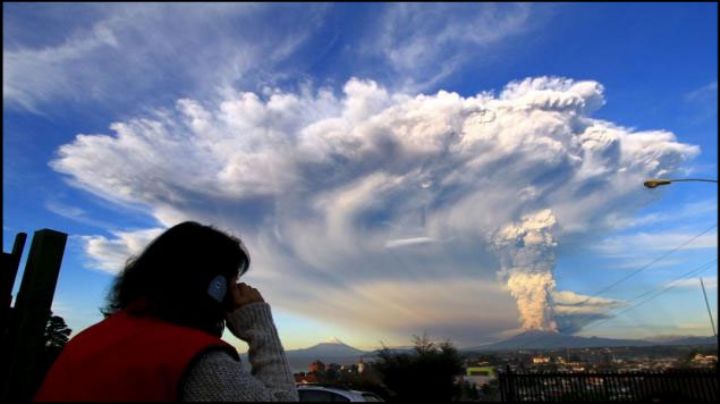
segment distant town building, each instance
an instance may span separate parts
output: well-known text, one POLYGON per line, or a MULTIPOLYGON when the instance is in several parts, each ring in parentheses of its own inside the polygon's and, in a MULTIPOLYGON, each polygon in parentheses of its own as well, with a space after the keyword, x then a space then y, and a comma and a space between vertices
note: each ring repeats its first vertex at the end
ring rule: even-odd
POLYGON ((327 369, 325 365, 322 361, 316 360, 309 365, 309 372, 314 373, 319 372, 323 372, 327 369))
POLYGON ((302 372, 294 375, 295 381, 298 384, 317 384, 319 380, 316 374, 317 373, 310 373, 306 374, 302 372))
POLYGON ((532 363, 535 364, 546 364, 550 362, 550 357, 548 356, 536 356, 532 358, 532 363))
POLYGON ((698 364, 706 365, 710 365, 714 364, 718 362, 718 356, 716 355, 708 355, 696 354, 694 358, 692 360, 693 363, 698 364))
POLYGON ((366 369, 366 366, 362 359, 361 358, 357 364, 357 372, 360 374, 364 373, 366 369))
POLYGON ((482 386, 489 383, 497 377, 494 367, 490 366, 475 366, 471 367, 467 367, 465 376, 463 377, 463 381, 466 381, 477 386, 482 386))

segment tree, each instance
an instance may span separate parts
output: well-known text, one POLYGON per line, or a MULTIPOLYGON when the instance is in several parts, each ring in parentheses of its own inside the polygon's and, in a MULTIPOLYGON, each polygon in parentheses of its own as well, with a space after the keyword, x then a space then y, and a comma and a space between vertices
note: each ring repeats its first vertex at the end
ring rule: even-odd
POLYGON ((40 387, 47 373, 54 362, 60 354, 67 343, 72 332, 62 317, 53 315, 51 312, 44 331, 44 348, 42 353, 39 358, 38 365, 35 371, 34 392, 40 387))
POLYGON ((49 349, 60 350, 63 348, 68 341, 72 330, 68 328, 67 324, 62 317, 53 315, 51 315, 48 320, 44 333, 45 343, 45 347, 49 349))
POLYGON ((401 401, 424 401, 437 402, 448 401, 459 398, 461 391, 461 386, 456 383, 456 376, 460 375, 463 369, 462 360, 456 348, 448 341, 437 343, 430 340, 426 334, 421 337, 414 336, 414 347, 412 353, 397 353, 384 346, 378 355, 379 360, 375 363, 375 367, 379 373, 384 384, 394 395, 391 399, 401 401))

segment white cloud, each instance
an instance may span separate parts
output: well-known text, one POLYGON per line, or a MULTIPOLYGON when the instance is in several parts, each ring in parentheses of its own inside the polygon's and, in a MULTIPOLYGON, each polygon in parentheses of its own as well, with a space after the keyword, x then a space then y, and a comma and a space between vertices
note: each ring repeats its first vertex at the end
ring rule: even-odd
POLYGON ((164 229, 160 228, 133 231, 119 232, 113 232, 115 237, 110 239, 103 236, 83 236, 82 239, 85 243, 85 249, 87 254, 91 259, 90 267, 106 271, 112 273, 117 273, 123 269, 128 259, 137 255, 142 251, 145 246, 156 237, 161 234, 164 229))
POLYGON ((364 46, 364 52, 381 55, 398 76, 405 90, 412 91, 430 88, 451 75, 472 60, 477 64, 488 58, 483 52, 487 52, 491 46, 496 46, 508 39, 531 30, 542 19, 536 9, 534 17, 531 12, 532 5, 526 3, 497 5, 488 3, 477 4, 439 3, 396 3, 388 6, 378 22, 380 28, 374 27, 375 35, 369 37, 364 46))
POLYGON ((679 332, 682 332, 682 335, 688 335, 707 336, 711 335, 713 330, 711 325, 706 321, 699 321, 697 322, 684 322, 677 325, 676 328, 679 332))
MULTIPOLYGON (((700 288, 700 283, 697 277, 692 277, 694 278, 683 279, 671 282, 670 282, 665 286, 670 286, 680 288, 687 288, 696 289, 700 288)), ((702 277, 706 289, 717 289, 717 285, 718 281, 717 276, 711 276, 709 277, 702 277)))
MULTIPOLYGON (((694 124, 698 124, 709 121, 712 122, 717 122, 718 94, 717 80, 715 80, 699 88, 697 88, 684 94, 683 99, 689 111, 684 114, 685 119, 694 124)), ((718 170, 712 170, 713 174, 718 170)))
POLYGON ((612 263, 611 267, 615 269, 627 269, 636 270, 647 265, 653 261, 652 268, 656 269, 659 268, 665 268, 685 264, 687 259, 679 258, 664 258, 658 261, 654 261, 657 259, 658 253, 650 254, 642 254, 644 253, 639 251, 637 255, 617 255, 612 257, 617 259, 612 263))
MULTIPOLYGON (((413 334, 428 333, 438 338, 451 338, 462 345, 471 344, 486 336, 513 327, 516 323, 517 313, 513 300, 495 282, 476 279, 417 279, 413 280, 379 280, 349 284, 342 288, 326 288, 316 298, 288 299, 283 291, 291 287, 281 287, 272 292, 273 301, 288 307, 296 307, 290 310, 303 314, 309 313, 351 329, 373 331, 377 334, 402 340, 413 334)), ((310 289, 304 292, 308 295, 318 292, 318 288, 301 281, 300 285, 294 285, 292 289, 310 289)))
MULTIPOLYGON (((644 178, 671 173, 697 154, 700 148, 677 142, 674 134, 663 131, 636 131, 590 116, 604 103, 602 86, 597 82, 541 77, 510 83, 497 97, 485 92, 469 98, 443 91, 430 95, 397 94, 372 82, 351 79, 339 98, 326 89, 295 94, 272 91, 266 95, 230 92, 218 103, 181 99, 174 109, 111 124, 112 134, 78 135, 73 142, 62 146, 51 166, 84 189, 109 199, 142 205, 165 227, 190 218, 240 233, 254 257, 254 276, 284 308, 294 308, 307 316, 334 317, 324 296, 392 280, 413 285, 419 280, 435 283, 454 278, 493 279, 500 265, 493 239, 501 229, 519 225, 527 217, 547 211, 553 226, 524 230, 523 242, 528 245, 549 237, 551 247, 577 235, 598 233, 609 228, 604 218, 611 212, 626 218, 654 199, 639 186, 644 178), (388 248, 388 240, 452 240, 452 242, 427 242, 416 248, 388 248)), ((88 253, 97 259, 109 261, 101 267, 115 270, 136 239, 158 233, 156 228, 146 234, 118 233, 116 238, 89 237, 88 253)), ((395 302, 395 322, 362 317, 370 326, 387 326, 403 332, 415 307, 409 299, 395 302)), ((478 293, 474 304, 479 310, 494 305, 494 298, 478 293)), ((544 270, 552 274, 552 259, 544 270)), ((449 310, 446 300, 436 304, 449 310)))
POLYGON ((49 200, 45 202, 45 208, 54 213, 72 220, 106 230, 116 227, 110 223, 91 217, 88 212, 83 209, 76 206, 68 205, 62 202, 55 200, 49 200))
POLYGON ((435 240, 431 238, 427 237, 415 237, 413 238, 409 238, 389 240, 385 243, 386 248, 395 248, 408 246, 419 245, 430 243, 434 242, 435 240))
POLYGON ((684 97, 686 101, 691 102, 707 102, 713 100, 717 103, 718 85, 717 81, 713 81, 704 86, 701 87, 686 93, 684 97))
POLYGON ((232 88, 258 89, 307 77, 314 64, 353 65, 351 72, 342 71, 328 80, 345 79, 349 73, 366 72, 391 86, 413 92, 435 87, 461 70, 487 63, 515 39, 545 23, 553 7, 537 8, 529 4, 388 4, 381 7, 365 8, 368 23, 356 30, 333 25, 333 7, 344 7, 327 4, 178 4, 164 3, 131 5, 119 4, 75 5, 72 14, 62 5, 48 5, 36 8, 32 19, 25 20, 11 13, 7 17, 12 45, 4 48, 4 102, 39 113, 53 101, 88 103, 102 101, 102 105, 113 109, 134 106, 133 113, 144 106, 161 104, 185 94, 208 98, 232 88), (346 48, 342 51, 320 51, 317 46, 330 48, 339 36, 345 36, 346 48), (27 34, 38 28, 31 25, 34 21, 47 21, 50 26, 42 28, 54 34, 27 34))
POLYGON ((85 56, 102 48, 117 48, 117 41, 110 30, 98 25, 91 30, 83 37, 70 40, 54 48, 9 50, 3 52, 4 63, 3 68, 3 99, 10 102, 16 102, 27 109, 34 110, 38 99, 53 98, 66 94, 76 94, 72 84, 78 84, 67 79, 68 72, 63 69, 71 66, 72 62, 82 60, 85 56))
POLYGON ((620 301, 613 299, 596 296, 589 296, 580 294, 570 291, 557 291, 553 293, 553 298, 558 307, 562 307, 561 311, 568 313, 594 311, 598 309, 605 309, 618 307, 621 303, 620 301))
MULTIPOLYGON (((106 105, 121 102, 136 104, 140 93, 144 104, 157 103, 156 95, 174 91, 208 95, 225 86, 248 82, 251 76, 258 80, 272 80, 272 74, 282 74, 281 65, 318 27, 326 7, 322 5, 284 6, 253 4, 106 4, 101 7, 75 4, 76 12, 94 10, 91 25, 73 24, 73 19, 52 18, 53 22, 64 21, 69 29, 62 41, 56 44, 55 38, 43 38, 48 45, 17 45, 3 50, 3 97, 7 105, 21 107, 38 113, 47 102, 56 101, 94 102, 100 100, 106 105), (301 23, 276 24, 271 31, 258 26, 258 21, 271 16, 278 21, 283 21, 291 14, 301 23)), ((45 13, 68 13, 66 5, 42 7, 45 13)))
POLYGON ((552 296, 554 302, 555 320, 557 323, 557 328, 560 332, 569 333, 573 333, 577 332, 590 323, 611 317, 611 311, 624 306, 623 301, 595 296, 589 296, 580 294, 570 291, 555 291, 552 296))
POLYGON ((716 215, 718 207, 717 200, 713 199, 707 199, 699 201, 688 202, 671 211, 665 211, 649 213, 642 216, 633 217, 611 214, 607 215, 606 220, 608 225, 619 230, 634 228, 657 224, 668 224, 687 223, 690 219, 706 218, 710 215, 716 215))
POLYGON ((623 235, 606 238, 596 245, 595 249, 601 252, 606 256, 611 257, 623 257, 641 255, 648 252, 656 254, 659 251, 667 251, 675 249, 682 250, 709 249, 717 249, 717 231, 711 231, 700 236, 690 242, 687 242, 700 233, 698 232, 679 232, 673 231, 669 232, 654 233, 640 232, 628 235, 623 235))

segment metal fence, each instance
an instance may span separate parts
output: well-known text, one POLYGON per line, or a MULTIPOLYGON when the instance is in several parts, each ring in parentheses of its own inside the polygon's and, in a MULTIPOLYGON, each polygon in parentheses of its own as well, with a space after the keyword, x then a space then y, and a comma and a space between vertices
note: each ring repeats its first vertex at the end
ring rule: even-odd
POLYGON ((676 402, 704 403, 717 402, 719 381, 717 369, 679 369, 653 372, 594 372, 573 373, 551 372, 516 372, 508 371, 497 373, 502 402, 534 401, 547 402, 676 402))

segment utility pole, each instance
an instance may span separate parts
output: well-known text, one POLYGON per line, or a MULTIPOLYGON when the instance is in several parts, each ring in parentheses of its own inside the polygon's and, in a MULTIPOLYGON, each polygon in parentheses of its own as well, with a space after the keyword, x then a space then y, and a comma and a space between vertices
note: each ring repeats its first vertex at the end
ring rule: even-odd
POLYGON ((708 300, 704 285, 702 278, 701 276, 699 279, 704 297, 709 316, 714 336, 717 337, 717 334, 712 315, 710 306, 708 300))

